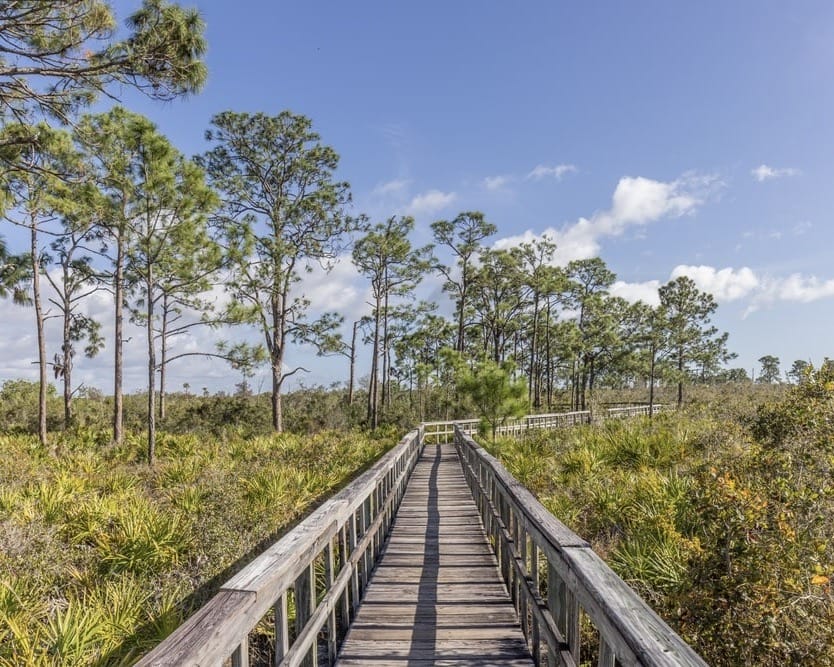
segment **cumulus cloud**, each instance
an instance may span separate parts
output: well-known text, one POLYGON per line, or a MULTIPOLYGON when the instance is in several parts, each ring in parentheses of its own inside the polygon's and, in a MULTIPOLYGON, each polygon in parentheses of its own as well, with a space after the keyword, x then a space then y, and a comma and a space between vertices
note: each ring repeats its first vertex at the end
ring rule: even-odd
POLYGON ((804 303, 808 303, 825 298, 834 297, 834 279, 821 280, 815 276, 806 276, 796 273, 782 279, 768 278, 763 281, 762 290, 755 298, 749 310, 751 312, 762 305, 772 304, 777 301, 788 301, 804 303))
POLYGON ((609 291, 612 296, 618 297, 622 298, 631 303, 641 301, 649 305, 654 306, 659 305, 659 300, 658 289, 660 286, 660 281, 656 280, 652 280, 644 282, 630 283, 624 281, 618 280, 611 287, 609 291))
POLYGON ((702 265, 697 266, 679 265, 673 269, 671 276, 673 280, 681 276, 686 276, 692 279, 700 290, 710 293, 720 302, 728 302, 737 300, 749 295, 760 287, 760 280, 750 268, 744 267, 738 269, 728 268, 718 269, 714 267, 702 265))
POLYGON ((502 175, 487 177, 483 179, 482 184, 485 189, 492 191, 500 190, 506 186, 512 179, 510 176, 502 175))
POLYGON ((762 164, 751 170, 751 175, 759 182, 786 177, 796 176, 802 173, 798 169, 789 167, 785 168, 777 168, 762 164))
POLYGON ((667 218, 674 218, 693 213, 721 183, 715 176, 708 175, 687 174, 673 181, 664 182, 642 177, 624 177, 620 179, 612 196, 611 207, 558 229, 550 226, 539 235, 529 230, 522 234, 498 240, 495 244, 496 248, 512 247, 548 235, 558 246, 553 262, 561 266, 572 260, 588 258, 599 255, 601 238, 619 236, 629 228, 643 226, 667 218))
POLYGON ((553 166, 540 164, 535 167, 527 174, 526 179, 541 180, 547 178, 553 178, 558 181, 562 179, 566 174, 577 171, 576 165, 568 164, 560 164, 553 166))
POLYGON ((409 181, 404 179, 397 179, 378 184, 372 191, 373 195, 381 197, 394 195, 402 193, 406 189, 409 184, 409 181))
POLYGON ((439 212, 456 200, 457 196, 455 192, 444 192, 433 189, 414 197, 407 206, 405 210, 407 214, 415 216, 422 215, 430 215, 439 212))
POLYGON ((364 303, 369 299, 368 288, 362 286, 363 282, 349 254, 339 257, 330 272, 315 264, 311 272, 303 274, 298 290, 310 301, 310 314, 317 315, 325 312, 336 311, 352 322, 364 313, 364 303))

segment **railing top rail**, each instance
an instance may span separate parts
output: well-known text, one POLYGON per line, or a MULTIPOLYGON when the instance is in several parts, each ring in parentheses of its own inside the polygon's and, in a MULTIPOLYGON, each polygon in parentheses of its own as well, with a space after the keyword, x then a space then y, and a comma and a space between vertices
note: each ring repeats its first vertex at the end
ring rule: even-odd
POLYGON ((531 538, 545 554, 551 567, 555 567, 561 577, 623 664, 633 664, 669 667, 676 666, 706 667, 704 660, 685 642, 591 549, 590 545, 558 520, 495 458, 459 429, 456 429, 456 441, 474 455, 495 481, 505 499, 515 509, 516 517, 524 526, 531 538))
MULTIPOLYGON (((591 410, 579 410, 575 411, 531 414, 518 418, 509 418, 504 426, 516 426, 532 420, 540 420, 566 418, 581 416, 587 416, 591 414, 591 410)), ((449 430, 454 424, 463 425, 479 424, 480 420, 476 418, 466 418, 468 419, 439 420, 422 422, 421 426, 432 429, 442 427, 449 430)), ((634 404, 627 406, 623 406, 601 409, 602 414, 609 413, 619 413, 648 411, 650 406, 646 404, 634 404)), ((656 403, 653 407, 655 412, 660 411, 664 406, 656 403)))

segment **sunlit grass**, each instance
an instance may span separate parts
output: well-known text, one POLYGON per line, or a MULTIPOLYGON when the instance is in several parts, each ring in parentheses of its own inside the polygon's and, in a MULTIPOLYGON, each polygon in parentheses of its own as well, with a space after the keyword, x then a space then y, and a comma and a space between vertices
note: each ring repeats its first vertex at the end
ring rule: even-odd
POLYGON ((129 434, 117 448, 95 431, 81 429, 73 436, 56 437, 58 456, 48 455, 29 436, 0 436, 0 665, 60 665, 129 664, 175 629, 190 612, 213 592, 200 586, 218 575, 231 576, 231 567, 267 537, 274 536, 302 517, 314 501, 331 493, 395 442, 394 433, 380 438, 353 432, 300 436, 285 434, 245 439, 228 433, 223 440, 209 442, 192 435, 160 436, 158 464, 152 469, 143 463, 144 442, 139 434, 129 434))

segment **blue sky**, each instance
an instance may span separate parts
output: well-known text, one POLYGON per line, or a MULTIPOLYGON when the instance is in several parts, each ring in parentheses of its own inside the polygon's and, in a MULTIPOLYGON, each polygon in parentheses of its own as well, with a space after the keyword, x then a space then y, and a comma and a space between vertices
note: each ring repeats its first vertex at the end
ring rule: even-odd
MULTIPOLYGON (((834 300, 832 256, 834 196, 834 4, 827 2, 543 2, 297 2, 202 0, 195 3, 207 22, 209 80, 203 94, 163 105, 126 90, 124 104, 151 117, 186 155, 204 151, 203 134, 213 113, 226 109, 275 113, 287 108, 310 117, 322 138, 342 156, 339 175, 352 183, 355 210, 380 218, 396 213, 413 213, 418 223, 416 243, 429 241, 428 224, 463 210, 481 210, 500 228, 495 242, 505 245, 552 230, 566 259, 598 253, 619 276, 618 292, 633 299, 684 272, 717 296, 720 306, 714 323, 727 332, 739 365, 751 370, 764 353, 780 356, 784 369, 797 357, 817 362, 833 353, 828 332, 834 300)), ((329 278, 314 275, 305 289, 323 306, 340 305, 350 318, 362 309, 363 288, 346 265, 329 278)), ((203 378, 191 386, 228 387, 230 373, 219 364, 203 362, 188 369, 203 378)), ((297 357, 314 368, 306 383, 343 381, 341 362, 315 363, 301 350, 297 357)), ((6 346, 0 377, 32 371, 21 360, 26 342, 6 346)), ((107 388, 104 359, 87 363, 86 381, 107 388)), ((7 322, 30 315, 2 303, 7 322)), ((115 7, 125 17, 138 3, 120 0, 115 7)), ((142 387, 138 365, 133 388, 142 387)))

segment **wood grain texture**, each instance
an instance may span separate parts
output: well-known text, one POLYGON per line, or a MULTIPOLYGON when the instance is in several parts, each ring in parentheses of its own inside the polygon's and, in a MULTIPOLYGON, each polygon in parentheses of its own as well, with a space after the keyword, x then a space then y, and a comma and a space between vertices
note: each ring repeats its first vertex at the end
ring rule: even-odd
POLYGON ((451 446, 427 445, 413 473, 380 561, 369 583, 363 602, 343 644, 337 664, 346 667, 353 665, 487 665, 528 667, 533 664, 507 591, 498 573, 496 560, 486 539, 477 509, 465 483, 457 454, 451 446))

